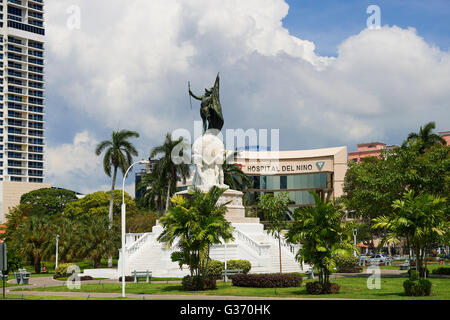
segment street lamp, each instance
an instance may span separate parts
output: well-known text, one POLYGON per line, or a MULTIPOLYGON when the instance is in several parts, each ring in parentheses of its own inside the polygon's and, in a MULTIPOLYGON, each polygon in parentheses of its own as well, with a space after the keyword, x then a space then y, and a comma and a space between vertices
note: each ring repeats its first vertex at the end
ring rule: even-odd
POLYGON ((59 237, 61 236, 57 235, 56 236, 56 257, 55 270, 57 269, 58 265, 58 249, 59 237))
POLYGON ((122 198, 121 215, 121 221, 122 219, 121 227, 122 249, 121 248, 122 258, 122 297, 125 297, 125 261, 126 257, 125 238, 126 214, 125 195, 124 197, 125 191, 124 192, 125 186, 125 181, 128 174, 128 173, 133 166, 137 164, 149 164, 149 160, 142 160, 132 164, 127 170, 123 178, 122 198))
MULTIPOLYGON (((355 227, 353 230, 354 242, 354 244, 355 248, 356 248, 356 243, 357 245, 356 240, 357 234, 357 230, 355 227)), ((354 256, 356 257, 357 255, 356 250, 357 249, 355 249, 354 250, 354 256)))

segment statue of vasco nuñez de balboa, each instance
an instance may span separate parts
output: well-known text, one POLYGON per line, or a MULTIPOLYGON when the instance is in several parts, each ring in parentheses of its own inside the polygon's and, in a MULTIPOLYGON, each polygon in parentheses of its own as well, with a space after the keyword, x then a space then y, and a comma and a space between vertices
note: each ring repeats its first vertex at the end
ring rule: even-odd
POLYGON ((219 131, 222 129, 224 122, 220 100, 219 91, 219 86, 220 78, 218 73, 214 86, 210 89, 205 89, 205 94, 202 96, 196 96, 189 88, 189 94, 194 98, 201 101, 201 105, 200 112, 203 123, 203 132, 210 129, 215 129, 219 131))

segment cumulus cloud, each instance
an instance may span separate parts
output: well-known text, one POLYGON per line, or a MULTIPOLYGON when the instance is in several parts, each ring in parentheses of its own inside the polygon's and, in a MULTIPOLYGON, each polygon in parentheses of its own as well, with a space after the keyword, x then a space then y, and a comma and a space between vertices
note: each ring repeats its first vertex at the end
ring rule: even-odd
POLYGON ((84 131, 77 134, 71 143, 63 144, 55 147, 49 146, 46 149, 45 162, 46 160, 46 173, 47 181, 58 187, 70 187, 77 189, 73 191, 83 192, 89 189, 88 184, 98 179, 97 173, 102 167, 101 159, 94 154, 95 147, 98 142, 91 133, 84 131))
MULTIPOLYGON (((339 46, 337 58, 317 56, 313 42, 294 37, 281 25, 290 8, 284 0, 191 0, 117 1, 59 0, 47 3, 47 73, 48 87, 78 115, 95 121, 102 130, 122 128, 137 130, 141 135, 138 144, 143 158, 152 147, 161 142, 165 133, 180 127, 192 129, 192 120, 199 119, 197 101, 190 112, 186 81, 191 80, 193 92, 202 93, 204 88, 212 86, 217 71, 222 72, 221 95, 226 128, 280 128, 281 149, 324 147, 342 145, 351 146, 367 140, 380 140, 398 144, 409 132, 425 122, 436 120, 439 128, 449 129, 448 104, 450 100, 450 54, 430 45, 413 29, 385 26, 378 30, 365 30, 344 40, 339 46), (66 27, 67 8, 75 3, 81 11, 81 30, 71 30, 66 27)), ((70 171, 52 161, 50 155, 47 164, 50 174, 76 177, 70 171)), ((103 181, 101 167, 97 160, 96 181, 103 181)), ((53 153, 67 145, 49 147, 53 153)), ((77 148, 76 138, 67 148, 77 148)), ((94 134, 100 129, 88 128, 94 134)))

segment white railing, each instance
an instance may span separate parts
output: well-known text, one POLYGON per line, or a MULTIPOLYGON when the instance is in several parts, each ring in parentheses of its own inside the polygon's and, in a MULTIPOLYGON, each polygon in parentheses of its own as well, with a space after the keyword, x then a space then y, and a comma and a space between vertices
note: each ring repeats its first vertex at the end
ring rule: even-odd
POLYGON ((144 235, 146 234, 144 233, 127 233, 125 238, 126 240, 126 246, 129 247, 140 238, 144 235))
MULTIPOLYGON (((295 244, 288 242, 284 235, 284 232, 282 232, 281 235, 281 246, 283 247, 293 255, 294 258, 295 256, 300 248, 301 248, 301 245, 295 244)), ((274 236, 268 232, 266 233, 271 242, 275 245, 275 241, 278 246, 278 239, 274 238, 276 237, 274 236)))
POLYGON ((239 240, 241 241, 248 247, 254 251, 260 256, 264 256, 269 254, 269 252, 271 245, 269 244, 263 244, 259 243, 253 239, 242 232, 235 228, 234 232, 239 240))
POLYGON ((139 250, 148 240, 151 234, 152 233, 146 233, 141 236, 133 243, 128 247, 126 249, 127 255, 128 257, 139 250))

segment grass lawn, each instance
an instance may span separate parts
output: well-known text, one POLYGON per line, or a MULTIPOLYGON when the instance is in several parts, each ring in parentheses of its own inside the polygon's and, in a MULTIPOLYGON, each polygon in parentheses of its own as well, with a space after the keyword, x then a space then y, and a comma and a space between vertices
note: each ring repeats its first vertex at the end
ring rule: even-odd
MULTIPOLYGON (((263 297, 272 297, 323 298, 377 299, 388 299, 401 300, 405 299, 418 300, 434 300, 438 299, 445 300, 450 300, 450 279, 431 279, 433 295, 429 297, 408 297, 403 295, 404 291, 402 285, 406 278, 391 278, 381 279, 381 289, 368 290, 367 285, 367 277, 356 277, 354 278, 338 278, 331 281, 338 283, 341 287, 340 294, 313 296, 307 294, 304 284, 300 287, 294 288, 253 288, 235 287, 229 283, 217 282, 217 290, 190 292, 182 290, 181 284, 165 284, 127 283, 127 293, 143 294, 200 295, 246 296, 263 297)), ((74 290, 74 292, 106 292, 121 293, 121 284, 106 284, 82 284, 80 290, 74 290)), ((65 286, 55 286, 57 287, 36 288, 32 291, 66 292, 71 291, 65 286)), ((30 289, 22 289, 25 291, 30 289)))

